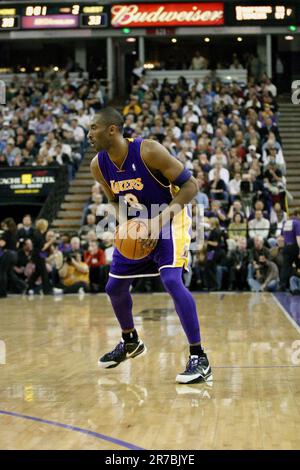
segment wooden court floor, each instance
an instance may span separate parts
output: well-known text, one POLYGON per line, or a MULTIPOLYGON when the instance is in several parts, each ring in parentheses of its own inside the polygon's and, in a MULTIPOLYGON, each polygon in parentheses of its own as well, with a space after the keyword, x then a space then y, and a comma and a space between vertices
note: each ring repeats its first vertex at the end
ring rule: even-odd
POLYGON ((34 299, 13 297, 0 301, 0 449, 151 449, 300 449, 300 336, 271 294, 217 294, 195 294, 199 312, 203 342, 213 369, 214 378, 212 386, 201 385, 176 385, 174 376, 184 368, 187 357, 185 338, 169 297, 165 294, 133 296, 136 325, 142 338, 148 347, 148 353, 143 357, 127 361, 115 369, 103 371, 96 368, 99 355, 111 349, 119 339, 119 330, 107 298, 104 294, 95 296, 35 297, 34 299))

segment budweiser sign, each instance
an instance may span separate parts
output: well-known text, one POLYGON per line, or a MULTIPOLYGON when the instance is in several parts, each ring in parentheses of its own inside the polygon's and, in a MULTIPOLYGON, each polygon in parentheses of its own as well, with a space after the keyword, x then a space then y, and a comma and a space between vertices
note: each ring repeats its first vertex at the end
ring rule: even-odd
POLYGON ((180 26, 195 26, 224 25, 224 4, 219 3, 171 3, 161 4, 157 3, 153 4, 123 4, 113 5, 111 9, 111 25, 114 27, 149 27, 180 26))

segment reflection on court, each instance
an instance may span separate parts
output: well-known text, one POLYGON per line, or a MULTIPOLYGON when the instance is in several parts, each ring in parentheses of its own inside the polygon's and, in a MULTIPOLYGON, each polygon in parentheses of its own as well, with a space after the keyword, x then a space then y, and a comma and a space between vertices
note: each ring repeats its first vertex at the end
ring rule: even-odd
POLYGON ((123 449, 136 447, 150 449, 297 449, 300 445, 300 363, 296 348, 299 334, 270 294, 229 294, 206 294, 196 295, 204 346, 213 368, 214 380, 213 384, 177 385, 174 376, 184 368, 188 352, 183 334, 171 301, 167 295, 134 295, 134 306, 136 326, 149 351, 144 357, 129 360, 112 370, 99 370, 96 365, 99 355, 113 348, 119 339, 119 329, 106 296, 66 296, 60 300, 50 297, 29 299, 9 298, 0 302, 1 328, 0 339, 6 345, 6 364, 0 364, 0 449, 123 449))

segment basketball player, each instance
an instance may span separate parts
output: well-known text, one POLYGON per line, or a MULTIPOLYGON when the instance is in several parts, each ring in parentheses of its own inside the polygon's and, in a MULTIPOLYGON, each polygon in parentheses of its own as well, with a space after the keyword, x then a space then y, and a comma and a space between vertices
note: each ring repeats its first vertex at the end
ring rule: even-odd
POLYGON ((123 116, 112 107, 104 108, 92 119, 88 136, 91 144, 98 152, 91 162, 91 173, 101 185, 111 203, 120 203, 123 197, 130 205, 133 201, 146 207, 150 214, 152 205, 166 204, 165 209, 151 218, 151 231, 145 245, 156 246, 148 257, 138 260, 130 260, 124 257, 115 248, 106 289, 122 331, 122 339, 114 349, 99 359, 99 366, 106 368, 114 368, 126 359, 134 358, 146 352, 146 347, 140 339, 134 325, 132 311, 132 299, 130 293, 130 287, 133 279, 137 277, 159 275, 166 290, 172 297, 183 328, 189 342, 190 354, 185 371, 177 375, 175 382, 189 384, 212 380, 212 372, 206 355, 201 346, 199 323, 194 299, 182 282, 182 269, 186 267, 190 237, 189 231, 191 220, 188 214, 187 205, 197 194, 198 189, 196 181, 180 162, 170 155, 162 145, 153 140, 127 139, 123 137, 123 116), (175 235, 178 230, 182 232, 181 237, 176 239, 175 235), (173 187, 177 189, 177 193, 170 194, 173 187), (168 229, 170 237, 165 236, 168 229))

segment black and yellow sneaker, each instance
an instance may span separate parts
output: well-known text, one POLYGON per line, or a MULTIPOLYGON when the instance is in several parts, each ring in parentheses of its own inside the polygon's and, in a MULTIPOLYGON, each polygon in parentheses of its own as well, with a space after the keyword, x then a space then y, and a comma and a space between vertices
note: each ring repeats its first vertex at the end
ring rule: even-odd
POLYGON ((183 384, 189 384, 205 382, 212 381, 213 379, 211 368, 208 360, 206 354, 200 356, 196 355, 190 355, 186 367, 185 371, 180 374, 176 375, 176 382, 183 384))
POLYGON ((98 362, 98 365, 103 368, 113 368, 117 366, 122 362, 128 359, 137 357, 145 354, 147 350, 144 344, 140 339, 138 342, 131 343, 121 340, 115 348, 110 352, 101 357, 98 362))

